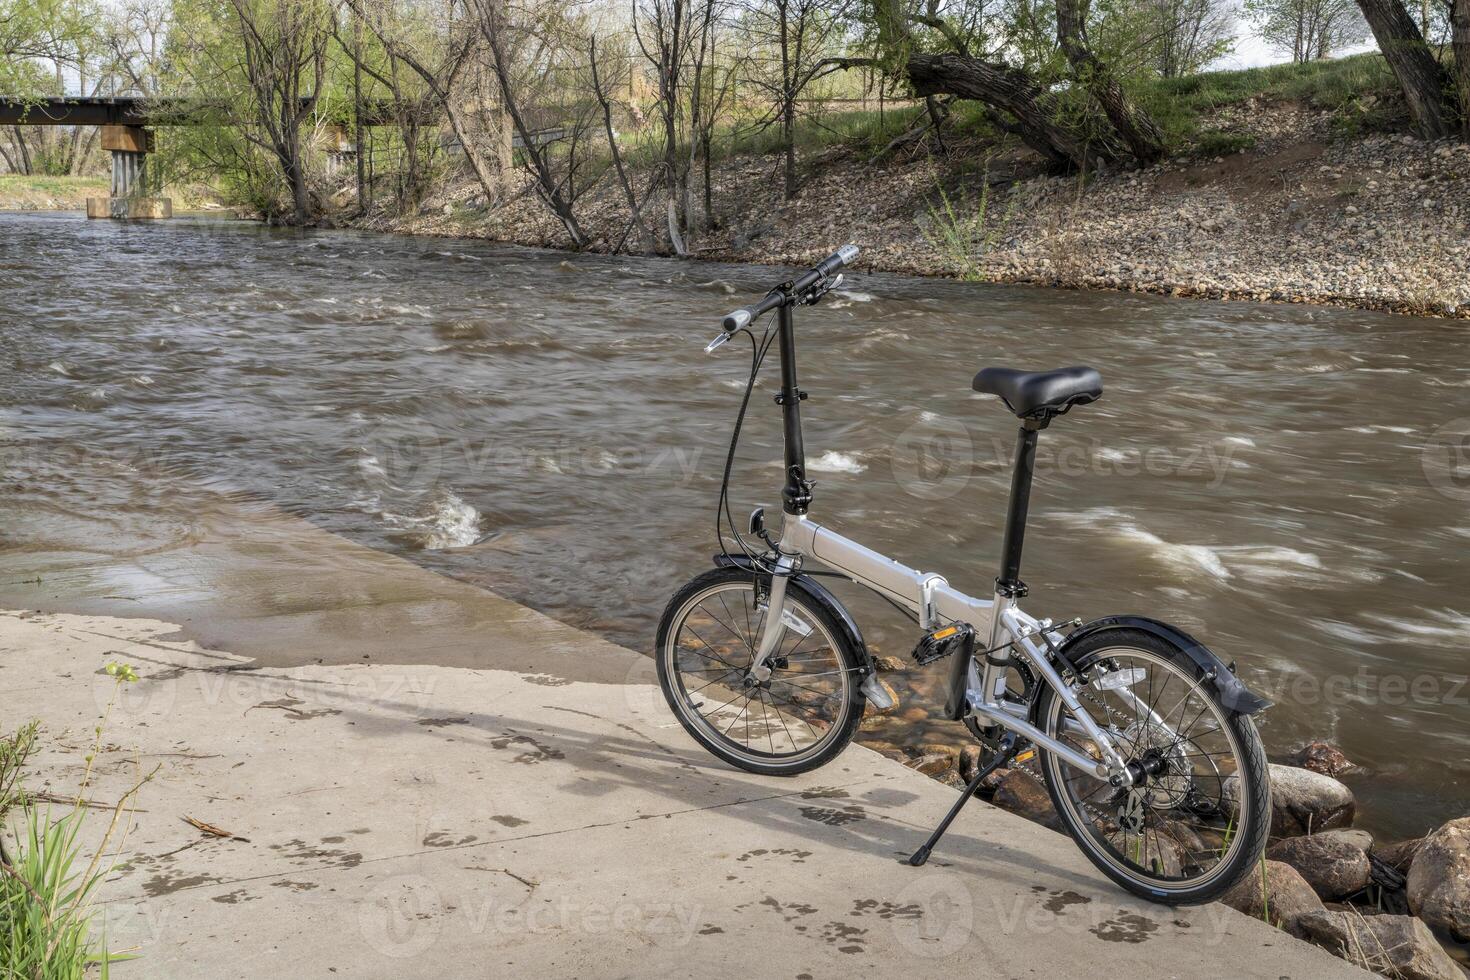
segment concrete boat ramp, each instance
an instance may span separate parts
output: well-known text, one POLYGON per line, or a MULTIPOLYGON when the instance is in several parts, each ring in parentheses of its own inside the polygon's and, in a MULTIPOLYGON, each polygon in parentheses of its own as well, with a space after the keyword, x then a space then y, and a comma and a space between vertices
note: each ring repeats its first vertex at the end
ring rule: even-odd
POLYGON ((954 799, 953 790, 857 745, 820 772, 783 780, 733 772, 702 752, 678 727, 652 681, 652 662, 500 598, 279 516, 256 518, 249 533, 191 535, 188 542, 135 557, 34 553, 41 582, 7 590, 0 622, 0 696, 6 729, 30 716, 44 721, 46 746, 30 783, 60 797, 75 795, 96 722, 112 701, 88 799, 110 801, 149 770, 103 897, 109 945, 138 951, 117 977, 847 976, 856 971, 930 976, 1332 977, 1365 973, 1223 906, 1175 910, 1130 899, 1095 872, 1067 838, 980 802, 970 805, 925 869, 901 864, 954 799), (97 612, 130 583, 146 583, 151 600, 118 615, 97 612), (117 691, 104 665, 131 663, 141 679, 117 691), (200 831, 187 817, 233 836, 200 831))

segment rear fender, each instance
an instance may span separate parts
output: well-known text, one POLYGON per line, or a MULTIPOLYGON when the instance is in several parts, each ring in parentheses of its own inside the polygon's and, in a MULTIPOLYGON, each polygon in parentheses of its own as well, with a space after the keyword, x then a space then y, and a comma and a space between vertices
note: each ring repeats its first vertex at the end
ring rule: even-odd
POLYGON ((1221 704, 1231 711, 1243 715, 1251 715, 1271 706, 1272 702, 1251 691, 1220 658, 1189 634, 1170 624, 1144 617, 1123 615, 1106 617, 1089 622, 1070 634, 1060 646, 1062 658, 1070 663, 1069 648, 1083 639, 1106 630, 1129 629, 1145 632, 1179 648, 1194 662, 1198 671, 1197 680, 1212 687, 1219 697, 1221 704))

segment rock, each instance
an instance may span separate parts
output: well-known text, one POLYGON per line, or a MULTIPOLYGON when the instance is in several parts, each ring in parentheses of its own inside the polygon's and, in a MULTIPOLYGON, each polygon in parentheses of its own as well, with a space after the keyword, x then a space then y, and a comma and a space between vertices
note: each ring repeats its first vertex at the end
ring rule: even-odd
MULTIPOLYGON (((1272 799, 1272 819, 1271 836, 1278 838, 1297 836, 1350 825, 1355 813, 1355 800, 1351 791, 1336 779, 1305 769, 1271 763, 1268 768, 1272 799)), ((1237 777, 1232 775, 1225 781, 1223 792, 1226 799, 1234 800, 1237 777)))
POLYGON ((937 776, 951 769, 953 761, 949 756, 941 755, 921 755, 911 761, 909 767, 928 776, 937 776))
POLYGON ((1010 770, 997 786, 992 801, 995 805, 1059 832, 1062 826, 1045 786, 1031 775, 1020 770, 1010 770))
POLYGON ((967 784, 954 769, 948 769, 935 777, 939 782, 962 791, 967 784))
POLYGON ((1426 837, 1412 860, 1407 877, 1406 891, 1411 911, 1433 926, 1463 942, 1470 941, 1470 817, 1463 817, 1447 823, 1426 837))
POLYGON ((959 774, 967 784, 973 780, 981 765, 981 750, 979 746, 971 744, 963 747, 960 751, 958 768, 959 774))
POLYGON ((1319 896, 1325 900, 1339 900, 1360 891, 1368 884, 1371 870, 1366 851, 1345 839, 1334 837, 1328 834, 1289 838, 1278 842, 1267 850, 1267 858, 1289 865, 1297 871, 1319 896))
POLYGON ((899 746, 889 741, 873 740, 864 738, 861 743, 868 748, 883 755, 887 758, 901 760, 905 759, 905 754, 899 746))
POLYGON ((1293 932, 1296 920, 1305 913, 1323 911, 1323 902, 1307 882, 1292 866, 1268 859, 1265 863, 1265 892, 1263 901, 1263 876, 1259 866, 1232 888, 1220 899, 1224 904, 1253 918, 1269 921, 1293 932))
POLYGON ((1297 935, 1360 967, 1386 976, 1412 980, 1464 980, 1464 975, 1423 922, 1410 916, 1392 915, 1363 916, 1353 912, 1325 911, 1304 913, 1296 919, 1294 931, 1297 935))
POLYGON ((909 764, 911 768, 930 776, 936 776, 956 768, 960 750, 953 746, 941 744, 924 744, 917 747, 914 754, 914 760, 909 764))
POLYGON ((1374 840, 1372 834, 1365 830, 1353 828, 1343 828, 1323 832, 1315 836, 1345 841, 1360 850, 1366 852, 1370 851, 1373 846, 1374 840))
POLYGON ((922 743, 917 747, 919 754, 924 755, 936 754, 945 756, 953 762, 957 761, 961 753, 960 747, 944 743, 922 743))
POLYGON ((1293 759, 1294 764, 1302 768, 1330 777, 1335 777, 1358 768, 1335 746, 1323 741, 1318 740, 1309 743, 1297 752, 1293 759))
POLYGON ((875 664, 879 672, 883 673, 896 672, 901 672, 906 669, 906 665, 904 661, 898 658, 890 656, 879 656, 874 658, 875 664))

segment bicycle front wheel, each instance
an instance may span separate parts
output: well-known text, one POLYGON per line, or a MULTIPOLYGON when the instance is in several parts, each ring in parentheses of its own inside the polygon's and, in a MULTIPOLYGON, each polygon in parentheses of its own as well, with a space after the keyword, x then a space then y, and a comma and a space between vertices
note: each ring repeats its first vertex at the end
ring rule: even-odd
POLYGON ((760 683, 747 676, 766 625, 768 581, 761 587, 752 571, 726 566, 700 575, 677 593, 667 607, 658 628, 656 658, 660 684, 671 709, 688 733, 716 756, 744 770, 767 775, 790 775, 815 769, 834 758, 851 740, 867 703, 860 689, 863 665, 860 654, 827 605, 794 581, 788 584, 782 617, 783 638, 768 663, 772 675, 760 683))
MULTIPOLYGON (((1143 776, 1132 788, 1120 788, 1072 767, 1053 753, 1041 752, 1043 773, 1053 803, 1066 829, 1093 863, 1120 886, 1146 899, 1172 905, 1207 903, 1219 897, 1257 866, 1265 846, 1271 820, 1266 758, 1252 721, 1222 705, 1213 687, 1198 680, 1198 667, 1183 651, 1160 638, 1138 630, 1115 629, 1084 638, 1068 654, 1087 683, 1078 690, 1081 706, 1143 776)), ((1101 754, 1052 689, 1045 689, 1037 706, 1042 730, 1086 755, 1100 759, 1101 754)))

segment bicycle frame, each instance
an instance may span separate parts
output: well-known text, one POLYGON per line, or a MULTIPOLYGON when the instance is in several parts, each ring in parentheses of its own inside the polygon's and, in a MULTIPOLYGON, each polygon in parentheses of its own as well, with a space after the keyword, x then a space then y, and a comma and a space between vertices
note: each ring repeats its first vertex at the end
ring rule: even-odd
POLYGON ((761 640, 750 672, 762 681, 771 673, 766 661, 778 650, 786 629, 783 618, 787 581, 810 558, 914 612, 926 631, 954 621, 971 625, 978 637, 987 637, 991 657, 968 657, 962 676, 964 707, 984 721, 1017 733, 1081 771, 1126 786, 1134 781, 1112 740, 1081 707, 1076 694, 1051 662, 1046 649, 1037 641, 1048 624, 1023 613, 1015 601, 1026 592, 1018 576, 1038 424, 1028 423, 1022 427, 1006 530, 1002 571, 991 599, 978 599, 952 588, 943 576, 910 568, 808 519, 812 485, 806 480, 799 402, 806 396, 797 388, 795 339, 791 301, 777 309, 782 385, 777 400, 783 411, 786 484, 782 492, 784 516, 761 640), (1019 652, 1041 682, 1053 687, 1067 711, 1066 728, 1084 735, 1098 747, 1101 759, 1093 758, 1052 737, 1028 720, 1028 706, 1006 701, 1006 671, 1012 650, 1019 652))

